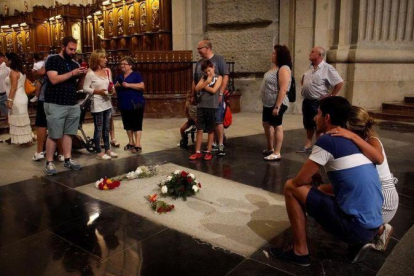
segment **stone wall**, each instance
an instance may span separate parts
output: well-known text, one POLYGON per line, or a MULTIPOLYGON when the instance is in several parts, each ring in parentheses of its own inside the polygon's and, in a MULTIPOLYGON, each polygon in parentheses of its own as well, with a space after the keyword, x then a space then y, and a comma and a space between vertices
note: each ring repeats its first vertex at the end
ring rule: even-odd
POLYGON ((274 44, 278 41, 278 22, 279 0, 207 0, 206 5, 205 38, 209 39, 212 43, 214 52, 224 56, 227 61, 235 61, 235 70, 236 74, 235 87, 242 95, 242 111, 261 111, 262 107, 259 89, 263 74, 271 67, 271 55, 274 44))

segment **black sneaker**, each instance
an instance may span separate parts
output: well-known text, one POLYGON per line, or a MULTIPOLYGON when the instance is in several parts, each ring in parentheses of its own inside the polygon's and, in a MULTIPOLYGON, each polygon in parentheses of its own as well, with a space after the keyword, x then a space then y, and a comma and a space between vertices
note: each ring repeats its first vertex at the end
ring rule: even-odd
POLYGON ((349 252, 347 257, 348 259, 351 263, 356 263, 364 261, 366 256, 372 247, 372 244, 370 243, 366 243, 368 244, 358 245, 349 245, 348 250, 349 252))
POLYGON ((224 145, 219 145, 218 150, 218 155, 220 156, 224 156, 226 155, 225 150, 225 149, 224 145))
POLYGON ((302 266, 310 266, 310 258, 308 253, 308 255, 300 256, 296 255, 294 252, 293 246, 284 249, 278 248, 270 248, 268 251, 273 258, 283 261, 295 264, 302 266))

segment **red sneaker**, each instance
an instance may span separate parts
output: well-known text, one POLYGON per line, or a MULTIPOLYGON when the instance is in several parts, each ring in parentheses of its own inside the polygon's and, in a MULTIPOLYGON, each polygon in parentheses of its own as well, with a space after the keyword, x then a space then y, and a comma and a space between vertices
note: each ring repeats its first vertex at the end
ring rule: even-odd
POLYGON ((213 156, 212 156, 211 152, 207 152, 204 157, 204 160, 209 161, 211 160, 213 156))
POLYGON ((188 158, 191 160, 201 159, 203 157, 202 153, 196 153, 192 155, 188 158))

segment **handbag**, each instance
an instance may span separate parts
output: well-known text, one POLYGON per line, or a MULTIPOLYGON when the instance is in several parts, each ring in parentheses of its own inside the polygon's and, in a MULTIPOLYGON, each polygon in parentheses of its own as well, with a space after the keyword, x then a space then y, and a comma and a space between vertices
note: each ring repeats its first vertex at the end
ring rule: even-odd
POLYGON ((36 89, 35 85, 33 85, 26 77, 24 85, 25 89, 25 93, 28 95, 32 94, 36 89))
POLYGON ((232 114, 229 104, 226 104, 226 109, 225 107, 224 115, 223 124, 224 128, 228 128, 232 123, 232 114))

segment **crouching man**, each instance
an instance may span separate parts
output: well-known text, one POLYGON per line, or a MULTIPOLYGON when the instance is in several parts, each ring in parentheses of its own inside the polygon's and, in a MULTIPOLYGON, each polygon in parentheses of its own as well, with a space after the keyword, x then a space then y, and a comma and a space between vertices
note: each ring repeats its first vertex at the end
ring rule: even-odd
MULTIPOLYGON (((274 258, 304 266, 310 266, 310 260, 306 237, 306 213, 311 216, 321 225, 323 229, 349 244, 350 260, 353 263, 363 260, 371 247, 369 243, 373 240, 383 222, 381 214, 383 199, 379 177, 375 166, 359 149, 351 140, 325 134, 318 139, 309 158, 296 177, 287 181, 285 185, 285 196, 286 206, 293 233, 293 245, 283 249, 277 248, 270 248, 269 253, 274 258), (320 168, 324 167, 332 186, 331 194, 319 190, 311 185, 320 168)), ((322 99, 314 119, 318 129, 322 134, 335 127, 345 127, 351 106, 347 100, 341 97, 334 96, 322 99)))

